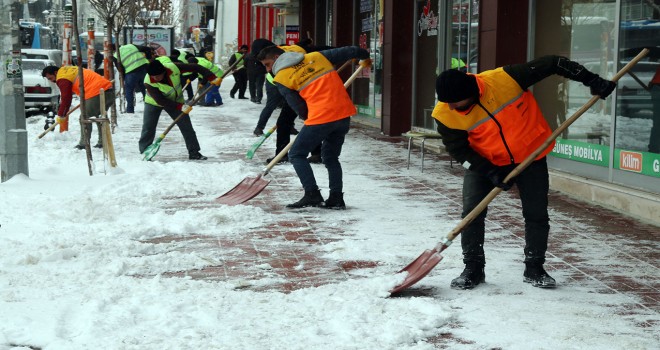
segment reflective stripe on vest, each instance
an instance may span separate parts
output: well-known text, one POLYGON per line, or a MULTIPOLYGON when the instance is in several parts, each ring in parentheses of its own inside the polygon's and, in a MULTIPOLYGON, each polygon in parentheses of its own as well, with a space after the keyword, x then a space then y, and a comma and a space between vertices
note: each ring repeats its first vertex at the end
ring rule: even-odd
MULTIPOLYGON (((508 145, 515 163, 520 163, 536 149, 542 145, 552 132, 531 92, 522 90, 516 81, 501 68, 493 69, 476 75, 480 93, 480 102, 487 111, 476 105, 467 112, 462 112, 455 110, 450 110, 448 104, 439 102, 431 113, 433 117, 449 128, 467 131, 470 147, 493 164, 500 166, 511 164, 511 159, 504 142, 508 145), (504 139, 503 141, 498 124, 493 121, 488 112, 493 115, 501 126, 504 139)), ((552 150, 554 143, 553 141, 536 159, 542 158, 552 150)))
POLYGON ((132 44, 128 44, 120 47, 119 51, 121 56, 122 66, 123 64, 126 73, 130 72, 145 64, 150 62, 145 58, 144 53, 140 52, 136 46, 132 44))
MULTIPOLYGON (((182 94, 181 77, 180 70, 173 63, 163 63, 163 65, 166 69, 167 77, 164 77, 166 80, 168 76, 171 81, 173 86, 158 82, 152 82, 149 74, 145 75, 144 84, 146 84, 155 87, 168 99, 180 103, 184 103, 184 99, 182 94)), ((145 97, 145 102, 155 106, 162 107, 149 95, 147 89, 147 93, 145 97)))

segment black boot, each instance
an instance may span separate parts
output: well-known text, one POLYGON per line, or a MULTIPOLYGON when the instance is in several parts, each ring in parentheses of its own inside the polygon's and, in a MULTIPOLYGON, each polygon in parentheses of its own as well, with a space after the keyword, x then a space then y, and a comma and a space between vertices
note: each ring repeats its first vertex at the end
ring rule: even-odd
POLYGON ((193 151, 189 153, 189 159, 192 160, 205 160, 209 159, 207 157, 202 155, 199 151, 193 151))
POLYGON ((450 286, 453 289, 462 289, 460 290, 471 289, 483 282, 485 282, 484 263, 478 262, 467 262, 464 270, 459 277, 452 280, 450 286))
POLYGON ((289 204, 285 207, 289 208, 293 208, 316 207, 320 206, 325 202, 319 190, 313 191, 305 191, 305 194, 302 199, 297 202, 289 204))
POLYGON ((556 283, 555 279, 548 275, 548 274, 544 269, 542 263, 538 262, 526 262, 526 267, 523 276, 523 282, 532 284, 532 286, 542 288, 556 288, 556 283))
POLYGON ((330 192, 330 194, 328 198, 322 208, 340 210, 346 209, 346 207, 345 203, 343 199, 343 193, 341 192, 330 192))

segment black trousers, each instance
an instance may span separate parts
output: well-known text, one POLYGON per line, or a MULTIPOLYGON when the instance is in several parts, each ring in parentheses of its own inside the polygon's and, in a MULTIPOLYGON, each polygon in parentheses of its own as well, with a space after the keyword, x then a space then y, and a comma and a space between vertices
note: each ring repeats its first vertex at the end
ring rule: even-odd
POLYGON ((247 73, 245 68, 235 71, 233 74, 235 81, 235 83, 230 92, 230 96, 234 96, 237 90, 239 94, 238 98, 245 98, 245 94, 247 87, 247 73))
MULTIPOLYGON (((140 153, 143 153, 147 147, 153 143, 156 135, 156 130, 160 115, 163 110, 174 120, 179 116, 181 112, 173 109, 165 109, 161 107, 145 103, 144 108, 143 122, 141 134, 138 144, 140 153)), ((184 116, 176 123, 184 139, 189 154, 200 150, 200 146, 189 115, 184 116)))
POLYGON ((263 91, 265 80, 265 74, 248 74, 248 83, 251 100, 258 102, 261 102, 263 98, 263 91))
MULTIPOLYGON (((545 262, 549 230, 548 201, 549 184, 546 157, 533 162, 519 175, 514 179, 520 198, 522 206, 522 212, 525 222, 525 262, 545 262)), ((464 256, 464 263, 473 262, 485 263, 483 244, 484 244, 486 208, 462 231, 461 236, 462 251, 464 256)), ((466 170, 463 186, 463 217, 470 213, 494 187, 490 180, 484 175, 474 171, 466 170)))

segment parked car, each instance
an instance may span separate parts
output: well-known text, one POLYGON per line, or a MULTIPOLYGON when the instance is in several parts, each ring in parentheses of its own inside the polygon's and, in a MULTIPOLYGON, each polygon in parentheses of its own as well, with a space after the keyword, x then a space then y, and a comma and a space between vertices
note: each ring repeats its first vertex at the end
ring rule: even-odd
POLYGON ((21 55, 23 59, 41 59, 50 60, 54 61, 55 65, 60 66, 62 65, 62 50, 46 49, 30 49, 22 48, 21 51, 21 55))
POLYGON ((56 84, 50 81, 46 78, 41 76, 43 69, 48 66, 56 66, 55 62, 51 60, 39 59, 23 59, 22 62, 24 91, 25 95, 25 109, 28 110, 36 109, 40 112, 56 112, 59 105, 60 94, 56 84))

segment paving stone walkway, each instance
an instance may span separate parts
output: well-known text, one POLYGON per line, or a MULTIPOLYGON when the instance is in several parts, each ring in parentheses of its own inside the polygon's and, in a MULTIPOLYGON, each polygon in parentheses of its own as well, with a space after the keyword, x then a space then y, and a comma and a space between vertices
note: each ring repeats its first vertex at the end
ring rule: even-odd
MULTIPOLYGON (((341 240, 350 221, 333 226, 321 220, 316 210, 290 211, 283 205, 296 200, 303 194, 295 176, 273 176, 271 185, 248 203, 274 214, 281 219, 240 235, 220 238, 193 234, 187 237, 159 237, 150 243, 178 241, 177 249, 197 252, 209 260, 209 266, 199 270, 170 272, 170 276, 188 276, 196 279, 234 281, 238 287, 258 291, 275 290, 285 292, 361 277, 353 272, 378 267, 379 261, 338 261, 322 258, 324 246, 341 240)), ((555 270, 563 270, 562 285, 577 283, 585 288, 604 293, 632 295, 634 300, 624 309, 611 310, 621 316, 644 315, 648 321, 638 325, 652 333, 657 332, 660 326, 657 322, 660 311, 660 280, 658 263, 660 255, 660 229, 606 209, 580 202, 553 191, 550 200, 551 222, 551 238, 546 268, 552 276, 555 270), (584 260, 585 253, 598 259, 584 260)), ((407 142, 404 138, 383 136, 377 129, 354 123, 347 139, 367 139, 394 146, 399 152, 388 152, 374 148, 359 161, 372 160, 359 167, 374 169, 363 174, 368 181, 375 181, 402 189, 401 196, 440 207, 454 206, 451 219, 458 219, 460 214, 460 187, 461 167, 450 166, 449 156, 426 153, 424 176, 419 173, 419 148, 414 149, 410 170, 406 170, 407 142), (451 176, 454 181, 442 181, 451 176)), ((490 247, 523 247, 524 227, 518 200, 505 200, 491 203, 486 228, 507 227, 507 234, 488 234, 490 247)), ((178 208, 211 208, 221 205, 207 200, 209 193, 198 193, 182 198, 164 198, 165 205, 174 211, 178 208)), ((234 119, 219 118, 209 126, 217 133, 252 132, 253 120, 238 122, 234 119)), ((246 149, 236 146, 210 158, 213 163, 244 158, 246 149)), ((427 340, 441 348, 447 348, 449 343, 460 341, 447 332, 427 340)), ((428 287, 411 288, 408 295, 432 295, 439 291, 428 287)), ((265 146, 253 160, 261 163, 272 154, 273 145, 265 146)), ((164 148, 157 161, 185 160, 182 156, 171 154, 164 148)), ((180 135, 168 138, 168 143, 182 143, 180 135)), ((452 276, 447 276, 447 285, 436 288, 447 288, 452 276)), ((317 173, 326 171, 318 164, 317 173)), ((347 199, 350 211, 351 202, 347 199)))

